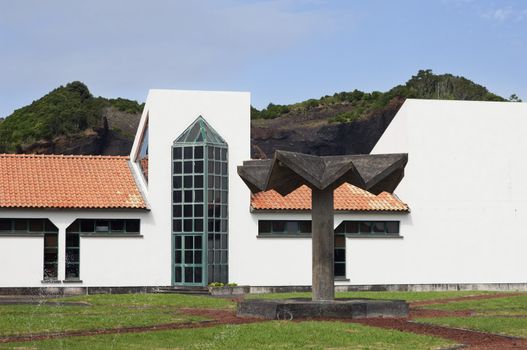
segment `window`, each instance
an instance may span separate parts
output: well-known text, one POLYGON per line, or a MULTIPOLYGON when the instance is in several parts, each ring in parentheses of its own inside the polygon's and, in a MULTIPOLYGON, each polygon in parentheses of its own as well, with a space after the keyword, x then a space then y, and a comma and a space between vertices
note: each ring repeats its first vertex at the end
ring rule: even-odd
POLYGON ((148 152, 149 136, 148 121, 147 119, 144 129, 139 146, 138 152, 136 157, 136 161, 147 183, 148 181, 148 168, 149 163, 148 152))
POLYGON ((348 236, 355 237, 366 237, 399 236, 399 221, 344 221, 335 229, 335 233, 344 234, 348 236))
POLYGON ((67 231, 72 233, 87 234, 140 234, 140 219, 78 219, 68 227, 67 231))
POLYGON ((258 235, 302 235, 311 234, 311 221, 307 220, 285 221, 287 220, 258 220, 258 235))

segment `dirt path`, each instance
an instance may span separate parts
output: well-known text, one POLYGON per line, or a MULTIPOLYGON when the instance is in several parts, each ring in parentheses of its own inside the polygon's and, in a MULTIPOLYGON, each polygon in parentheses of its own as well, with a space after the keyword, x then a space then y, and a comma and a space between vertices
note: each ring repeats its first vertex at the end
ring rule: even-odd
POLYGON ((444 299, 420 301, 410 303, 410 313, 408 318, 396 319, 381 318, 373 319, 352 320, 352 322, 385 329, 392 329, 401 331, 440 337, 452 340, 460 344, 467 345, 464 349, 473 350, 527 350, 527 339, 523 339, 480 332, 420 323, 416 323, 412 321, 415 318, 456 317, 468 317, 472 316, 473 312, 469 310, 450 311, 427 309, 418 309, 419 306, 438 304, 444 304, 461 301, 491 299, 508 297, 520 295, 525 295, 525 293, 500 293, 496 294, 481 295, 444 299))

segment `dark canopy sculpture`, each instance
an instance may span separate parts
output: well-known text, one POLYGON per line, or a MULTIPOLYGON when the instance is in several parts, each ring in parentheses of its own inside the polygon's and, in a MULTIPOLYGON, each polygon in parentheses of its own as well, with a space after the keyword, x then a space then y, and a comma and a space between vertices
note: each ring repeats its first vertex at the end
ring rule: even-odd
POLYGON ((238 173, 253 193, 272 189, 285 196, 304 184, 310 187, 312 192, 312 288, 314 301, 334 300, 334 268, 333 191, 343 183, 346 182, 375 194, 385 191, 393 192, 404 176, 404 169, 408 158, 406 154, 353 155, 333 156, 316 156, 298 153, 282 151, 276 151, 273 160, 255 160, 245 161, 242 166, 238 166, 238 173))

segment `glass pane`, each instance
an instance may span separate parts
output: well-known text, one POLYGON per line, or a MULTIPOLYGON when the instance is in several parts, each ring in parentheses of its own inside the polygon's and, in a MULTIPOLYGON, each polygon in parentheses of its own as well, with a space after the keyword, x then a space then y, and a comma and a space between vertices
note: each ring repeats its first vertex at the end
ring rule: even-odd
POLYGON ((184 164, 184 169, 183 169, 185 174, 189 174, 193 173, 193 162, 191 161, 185 161, 184 164))
POLYGON ((307 234, 311 233, 311 221, 300 221, 298 222, 299 228, 299 232, 302 233, 307 234))
POLYGON ((227 262, 227 251, 223 250, 221 252, 221 263, 226 264, 227 262))
POLYGON ((202 232, 203 230, 203 219, 195 219, 194 222, 194 232, 202 232))
POLYGON ((79 265, 77 264, 67 264, 66 267, 66 278, 79 278, 79 265))
POLYGON ((192 220, 190 219, 185 219, 183 224, 183 228, 184 232, 191 232, 193 231, 192 226, 192 220))
POLYGON ((193 237, 191 236, 185 236, 185 250, 189 249, 193 249, 194 245, 193 244, 193 237))
POLYGON ((180 191, 174 191, 173 194, 173 202, 176 203, 181 203, 182 201, 182 192, 180 191))
POLYGON ((346 239, 344 235, 335 235, 335 247, 345 247, 346 239))
POLYGON ((193 264, 193 251, 191 250, 185 250, 184 261, 185 264, 193 264))
POLYGON ((175 241, 175 249, 182 249, 182 237, 180 236, 176 236, 174 237, 175 241))
POLYGON ((389 234, 399 234, 399 222, 397 221, 389 221, 387 222, 386 223, 386 232, 389 234))
POLYGON ((192 217, 193 215, 192 205, 184 205, 184 217, 192 217))
POLYGON ((126 220, 126 231, 130 233, 139 233, 140 231, 140 220, 138 219, 128 219, 130 220, 126 220))
POLYGON ((193 191, 191 190, 188 190, 184 191, 184 199, 185 203, 192 203, 193 201, 193 191))
POLYGON ((202 281, 202 268, 200 267, 196 267, 194 270, 194 282, 197 283, 201 283, 202 281))
POLYGON ((228 272, 227 267, 226 265, 222 265, 220 269, 220 282, 226 283, 228 280, 228 272))
POLYGON ((285 221, 272 221, 272 231, 275 233, 284 233, 285 231, 285 221))
POLYGON ((372 225, 372 231, 375 233, 384 233, 385 231, 384 222, 373 222, 372 225))
POLYGON ((194 158, 199 159, 203 158, 203 146, 196 146, 194 149, 194 158))
POLYGON ((227 175, 227 163, 222 163, 221 170, 221 174, 223 175, 227 175))
POLYGON ((34 232, 43 232, 44 230, 44 220, 42 219, 30 219, 29 222, 29 231, 34 232))
POLYGON ((178 147, 175 147, 173 150, 173 159, 175 160, 182 159, 182 149, 178 147))
POLYGON ((194 244, 194 249, 202 249, 202 237, 200 236, 195 236, 195 241, 194 239, 195 246, 194 244))
POLYGON ((175 263, 178 264, 182 263, 182 254, 181 250, 176 250, 175 255, 175 263))
POLYGON ((193 268, 191 267, 185 267, 184 270, 184 274, 185 282, 189 283, 193 283, 193 268))
POLYGON ((198 204, 194 205, 194 216, 197 217, 203 217, 203 204, 198 204))
POLYGON ((221 230, 222 232, 226 232, 228 231, 227 227, 228 225, 228 221, 224 219, 223 221, 222 219, 221 230))
POLYGON ((214 147, 210 147, 209 145, 208 150, 208 157, 209 159, 213 159, 214 157, 214 147))
POLYGON ((198 250, 194 251, 194 262, 197 264, 201 264, 202 262, 202 252, 201 250, 198 250))
POLYGON ((173 216, 177 218, 177 217, 181 217, 182 215, 182 209, 181 205, 174 205, 173 208, 173 216))
POLYGON ((8 232, 12 230, 12 220, 10 219, 0 219, 0 231, 8 232))
POLYGON ((335 252, 335 262, 344 262, 345 260, 345 249, 335 249, 334 254, 335 252))
POLYGON ((195 190, 194 193, 195 198, 194 196, 195 203, 196 202, 203 202, 203 191, 201 190, 195 190))
POLYGON ((173 179, 173 188, 176 189, 180 189, 182 186, 182 180, 181 176, 174 176, 173 179))
POLYGON ((197 176, 194 176, 194 187, 198 188, 202 188, 203 186, 203 176, 199 175, 195 175, 197 176))
POLYGON ((360 233, 371 233, 371 223, 369 222, 360 222, 360 233))
POLYGON ((174 162, 174 174, 181 174, 182 172, 182 163, 180 162, 174 162))
POLYGON ((334 272, 335 276, 341 277, 345 277, 345 263, 337 263, 335 264, 334 265, 334 272))
POLYGON ((58 245, 58 238, 57 234, 46 234, 44 237, 44 246, 47 247, 57 247, 58 245))
POLYGON ((355 234, 359 232, 359 226, 358 222, 354 221, 348 221, 346 222, 345 223, 345 233, 351 234, 355 234))
POLYGON ((173 220, 173 231, 176 232, 181 232, 182 230, 182 220, 173 220))
POLYGON ((95 228, 95 232, 109 232, 110 227, 110 223, 109 220, 96 220, 95 228))
POLYGON ((182 282, 182 278, 181 267, 175 267, 175 282, 180 283, 182 282))
MULTIPOLYGON (((14 222, 14 229, 17 231, 27 231, 28 229, 28 223, 26 219, 15 219, 14 222)), ((50 232, 50 230, 46 229, 46 231, 50 232)), ((54 232, 56 231, 56 227, 53 231, 54 232)), ((1 231, 2 229, 0 227, 0 229, 1 231)), ((8 218, 7 220, 9 220, 8 218)), ((49 220, 48 221, 49 223, 49 220)), ((1 226, 1 223, 0 225, 1 226)))
POLYGON ((201 161, 195 161, 194 164, 194 172, 197 173, 202 173, 203 171, 203 161, 199 160, 201 161))
POLYGON ((221 148, 221 160, 226 161, 227 159, 227 151, 224 147, 222 150, 221 148))
POLYGON ((228 235, 224 234, 223 234, 221 238, 221 249, 227 249, 228 247, 228 235))
POLYGON ((192 176, 184 176, 184 187, 187 188, 191 188, 192 186, 192 176))
POLYGON ((85 219, 87 220, 80 220, 80 232, 94 232, 94 220, 89 220, 85 219))
POLYGON ((293 221, 287 221, 286 224, 285 232, 288 233, 292 234, 296 234, 299 232, 298 223, 299 222, 293 221))
POLYGON ((66 237, 66 246, 69 247, 79 247, 80 242, 80 238, 79 234, 75 234, 67 234, 66 237))
POLYGON ((187 159, 192 159, 193 157, 193 152, 192 147, 184 147, 184 158, 187 159))
POLYGON ((124 225, 125 227, 124 220, 112 220, 110 223, 112 232, 119 232, 124 231, 124 225))

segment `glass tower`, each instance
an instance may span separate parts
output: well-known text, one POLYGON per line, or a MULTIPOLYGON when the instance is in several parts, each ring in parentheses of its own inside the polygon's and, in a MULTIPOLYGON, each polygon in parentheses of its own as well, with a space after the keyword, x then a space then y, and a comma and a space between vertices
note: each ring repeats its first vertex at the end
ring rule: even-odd
POLYGON ((198 285, 203 286, 213 282, 228 283, 228 146, 222 137, 207 123, 203 117, 199 116, 174 142, 172 148, 172 234, 173 256, 173 285, 198 285))

